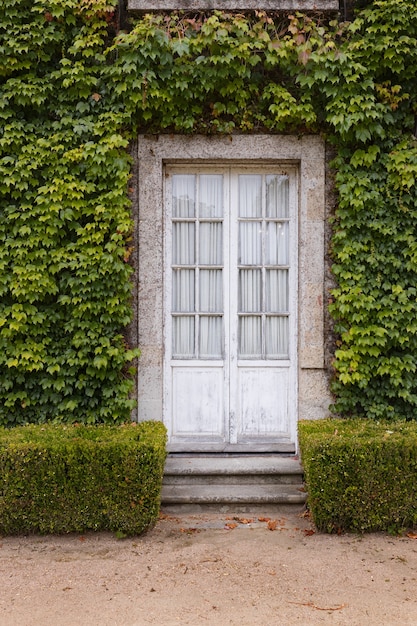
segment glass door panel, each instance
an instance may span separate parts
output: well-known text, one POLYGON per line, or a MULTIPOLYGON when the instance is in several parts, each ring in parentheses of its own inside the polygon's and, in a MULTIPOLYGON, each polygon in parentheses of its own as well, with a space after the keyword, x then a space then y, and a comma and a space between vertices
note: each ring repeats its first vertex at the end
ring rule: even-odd
POLYGON ((288 176, 271 174, 263 175, 239 175, 238 180, 239 191, 238 228, 238 299, 239 339, 238 354, 241 359, 288 359, 288 318, 289 288, 288 281, 290 241, 289 234, 289 207, 288 176))
POLYGON ((224 338, 223 319, 223 232, 224 225, 223 175, 213 174, 190 175, 186 174, 173 174, 172 181, 172 285, 173 358, 194 359, 220 359, 224 351, 222 343, 224 338), (187 316, 181 314, 187 312, 187 316))

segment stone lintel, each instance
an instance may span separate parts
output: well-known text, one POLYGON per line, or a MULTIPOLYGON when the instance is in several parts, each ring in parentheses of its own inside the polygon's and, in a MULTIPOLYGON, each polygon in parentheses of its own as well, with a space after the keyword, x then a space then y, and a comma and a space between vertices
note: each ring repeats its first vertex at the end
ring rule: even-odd
POLYGON ((288 12, 289 11, 306 11, 323 12, 328 11, 335 12, 339 10, 339 0, 232 0, 128 0, 128 12, 189 10, 196 11, 224 10, 233 11, 250 11, 259 10, 288 12))

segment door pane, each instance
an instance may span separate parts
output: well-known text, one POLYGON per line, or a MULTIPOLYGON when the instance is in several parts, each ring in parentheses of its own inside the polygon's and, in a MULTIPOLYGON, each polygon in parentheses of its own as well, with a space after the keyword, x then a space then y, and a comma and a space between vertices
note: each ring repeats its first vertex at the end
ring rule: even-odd
POLYGON ((173 270, 173 299, 172 306, 174 312, 194 312, 195 308, 195 274, 194 270, 173 270))
POLYGON ((239 175, 239 217, 245 218, 256 217, 262 217, 262 175, 239 175))
POLYGON ((195 224, 188 222, 177 222, 173 224, 173 263, 177 265, 193 265, 195 262, 195 224))
POLYGON ((199 274, 200 280, 200 311, 204 312, 219 313, 223 312, 223 300, 222 277, 222 270, 200 270, 199 274))
POLYGON ((262 222, 239 222, 239 263, 243 265, 260 265, 262 260, 262 222))
POLYGON ((266 355, 270 358, 284 358, 288 357, 288 317, 266 317, 266 355))
POLYGON ((279 222, 268 222, 267 227, 266 256, 266 263, 269 265, 288 265, 289 261, 289 224, 286 222, 283 223, 279 222))
POLYGON ((289 180, 287 175, 266 175, 266 209, 267 207, 266 215, 270 218, 279 218, 283 217, 285 218, 289 216, 289 180))
POLYGON ((200 217, 207 218, 219 218, 223 217, 223 175, 200 175, 200 188, 199 211, 200 217))
POLYGON ((172 184, 173 192, 172 191, 173 199, 173 217, 180 217, 185 218, 190 217, 194 217, 195 213, 195 195, 196 175, 174 175, 172 184))
POLYGON ((222 317, 212 317, 200 316, 200 331, 199 354, 200 358, 210 357, 215 358, 213 357, 222 358, 222 317))
POLYGON ((288 312, 288 270, 266 270, 266 312, 288 312))
POLYGON ((194 317, 186 316, 175 316, 173 319, 173 357, 193 357, 195 354, 195 321, 194 317))
POLYGON ((239 322, 239 356, 242 358, 261 358, 262 354, 262 318, 259 316, 241 316, 239 322))
POLYGON ((200 235, 199 239, 200 251, 200 265, 221 265, 223 261, 223 243, 222 230, 223 226, 222 223, 208 223, 204 222, 200 224, 200 235))
POLYGON ((262 312, 262 273, 260 269, 255 270, 239 270, 239 312, 262 312))

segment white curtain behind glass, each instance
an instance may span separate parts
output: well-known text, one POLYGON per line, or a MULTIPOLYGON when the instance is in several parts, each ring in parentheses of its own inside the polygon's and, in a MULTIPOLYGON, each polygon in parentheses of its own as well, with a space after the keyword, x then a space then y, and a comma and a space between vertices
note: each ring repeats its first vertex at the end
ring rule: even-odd
POLYGON ((173 190, 173 217, 184 218, 189 218, 194 217, 195 211, 196 175, 174 175, 172 184, 173 190))
POLYGON ((200 223, 199 232, 199 265, 221 265, 223 258, 223 243, 222 239, 223 225, 222 223, 214 223, 206 222, 200 223))
POLYGON ((179 316, 177 317, 173 317, 173 357, 186 357, 191 358, 195 356, 195 317, 190 317, 179 316))
POLYGON ((241 312, 262 312, 262 273, 260 269, 240 270, 239 275, 239 308, 241 312))
POLYGON ((254 317, 241 317, 239 321, 239 354, 241 358, 262 358, 262 318, 258 316, 254 317))
POLYGON ((199 216, 202 218, 223 218, 223 175, 200 175, 199 178, 199 216))
POLYGON ((172 307, 174 312, 194 312, 195 308, 195 270, 173 270, 173 298, 172 307))
POLYGON ((261 217, 262 213, 262 175, 241 175, 239 178, 239 217, 244 218, 257 217, 261 217))
POLYGON ((199 295, 200 293, 200 312, 211 313, 221 312, 223 308, 222 270, 200 270, 199 274, 200 284, 199 295))
POLYGON ((178 222, 173 224, 173 264, 178 265, 194 265, 195 261, 195 223, 191 222, 178 222))
POLYGON ((286 313, 288 310, 288 270, 278 270, 266 269, 266 311, 274 313, 286 313))
POLYGON ((221 358, 222 356, 222 317, 202 317, 200 319, 200 339, 199 352, 200 358, 214 357, 221 358))
POLYGON ((285 218, 289 217, 289 179, 287 175, 266 175, 266 204, 267 210, 266 215, 270 218, 285 218))
POLYGON ((239 222, 239 263, 243 265, 261 265, 262 261, 262 222, 254 221, 252 222, 239 222))
POLYGON ((270 358, 279 358, 288 355, 288 317, 266 317, 266 356, 270 358))

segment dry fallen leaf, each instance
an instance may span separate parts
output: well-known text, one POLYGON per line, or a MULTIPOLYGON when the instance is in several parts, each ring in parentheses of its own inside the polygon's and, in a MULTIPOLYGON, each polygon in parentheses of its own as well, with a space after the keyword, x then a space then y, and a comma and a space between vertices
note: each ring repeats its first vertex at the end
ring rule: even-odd
POLYGON ((412 532, 408 532, 406 536, 411 539, 417 539, 417 533, 412 532))
POLYGON ((272 531, 276 530, 278 523, 278 521, 276 520, 269 520, 267 524, 267 528, 271 531, 272 531))
POLYGON ((260 522, 269 522, 270 520, 270 518, 268 517, 259 517, 258 520, 260 522))
POLYGON ((226 523, 225 525, 225 529, 228 530, 230 530, 236 528, 238 525, 235 523, 226 523))
POLYGON ((315 532, 315 531, 311 529, 304 529, 304 535, 307 536, 311 536, 316 533, 315 532))

